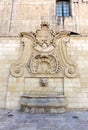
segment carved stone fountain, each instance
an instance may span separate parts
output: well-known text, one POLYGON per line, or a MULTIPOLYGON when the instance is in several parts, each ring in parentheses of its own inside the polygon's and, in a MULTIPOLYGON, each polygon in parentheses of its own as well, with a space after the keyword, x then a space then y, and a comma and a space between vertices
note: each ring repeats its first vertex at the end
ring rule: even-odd
POLYGON ((18 62, 17 62, 11 66, 11 74, 16 77, 18 78, 22 76, 24 77, 24 93, 21 97, 21 103, 20 101, 21 109, 24 111, 32 113, 60 113, 65 111, 67 106, 67 103, 66 98, 64 94, 64 77, 72 78, 76 76, 77 76, 77 72, 75 64, 71 61, 67 55, 66 48, 67 50, 66 45, 69 41, 69 32, 60 32, 57 34, 54 33, 53 30, 50 30, 49 25, 45 23, 41 24, 41 29, 36 31, 35 33, 30 32, 30 33, 23 32, 20 34, 22 46, 22 53, 21 57, 18 62))

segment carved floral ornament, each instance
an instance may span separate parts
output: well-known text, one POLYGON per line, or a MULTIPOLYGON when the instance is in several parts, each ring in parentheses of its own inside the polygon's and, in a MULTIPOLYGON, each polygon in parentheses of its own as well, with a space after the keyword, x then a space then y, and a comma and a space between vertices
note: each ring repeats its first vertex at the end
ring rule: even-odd
POLYGON ((66 76, 67 77, 72 78, 77 76, 78 74, 76 66, 67 55, 67 48, 66 44, 69 42, 69 38, 70 34, 69 32, 60 32, 56 34, 50 29, 48 24, 44 23, 42 24, 41 25, 41 29, 36 31, 35 33, 30 32, 30 33, 23 32, 21 33, 20 34, 22 49, 22 54, 18 61, 13 64, 12 64, 10 73, 15 77, 19 77, 24 76, 24 72, 25 68, 27 70, 29 74, 40 75, 41 78, 43 75, 47 77, 47 75, 54 76, 58 75, 59 78, 59 73, 62 73, 62 77, 66 76))

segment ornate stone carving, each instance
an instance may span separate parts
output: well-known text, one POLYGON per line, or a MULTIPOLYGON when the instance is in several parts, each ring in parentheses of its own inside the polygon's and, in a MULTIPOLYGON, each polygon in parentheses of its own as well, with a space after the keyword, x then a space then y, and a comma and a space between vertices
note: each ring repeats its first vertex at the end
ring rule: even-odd
POLYGON ((43 77, 41 78, 40 79, 40 85, 43 87, 47 87, 48 82, 47 78, 43 77))
POLYGON ((29 62, 28 61, 27 67, 30 72, 30 69, 32 73, 37 74, 53 74, 57 72, 58 70, 58 62, 54 55, 52 55, 48 54, 50 55, 46 54, 48 55, 42 54, 43 55, 39 54, 37 55, 34 56, 34 58, 33 56, 29 62))
POLYGON ((20 63, 16 64, 16 63, 12 65, 11 68, 10 73, 11 71, 12 76, 19 77, 23 76, 24 71, 23 70, 23 65, 22 67, 20 63))
POLYGON ((56 44, 58 44, 59 48, 60 57, 62 60, 64 67, 64 75, 69 78, 76 77, 78 74, 77 68, 75 63, 73 62, 72 61, 68 55, 67 57, 67 43, 69 43, 69 37, 70 33, 68 32, 62 32, 58 33, 55 37, 55 39, 54 39, 56 44))
POLYGON ((47 47, 53 43, 54 36, 54 32, 53 31, 49 29, 49 25, 47 24, 41 24, 41 30, 37 30, 36 32, 36 36, 37 44, 38 44, 43 47, 44 45, 45 44, 46 44, 46 48, 47 47))
POLYGON ((48 52, 53 50, 55 45, 54 42, 54 35, 55 35, 52 29, 51 31, 49 28, 49 25, 44 23, 45 24, 41 24, 41 30, 37 30, 35 34, 36 38, 36 42, 34 47, 37 51, 42 52, 48 52))
POLYGON ((43 76, 44 74, 46 78, 47 76, 47 75, 59 77, 61 76, 59 75, 60 73, 63 78, 65 76, 70 78, 75 77, 77 76, 78 72, 76 66, 67 55, 67 43, 69 43, 69 39, 70 33, 68 32, 60 32, 57 34, 54 33, 53 30, 51 30, 47 24, 43 23, 41 26, 41 29, 36 31, 36 33, 26 33, 24 32, 20 34, 21 41, 22 53, 21 57, 16 63, 11 66, 11 71, 10 71, 13 76, 18 77, 24 76, 24 71, 26 68, 30 76, 31 72, 35 76, 39 74, 40 77, 45 77, 43 76))

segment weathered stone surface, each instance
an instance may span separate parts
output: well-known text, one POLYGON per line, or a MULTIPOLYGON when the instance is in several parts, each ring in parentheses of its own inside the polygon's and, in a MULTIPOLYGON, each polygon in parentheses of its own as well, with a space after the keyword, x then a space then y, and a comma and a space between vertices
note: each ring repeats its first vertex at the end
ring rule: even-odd
MULTIPOLYGON (((11 75, 16 78, 23 77, 24 77, 25 82, 27 77, 29 82, 26 85, 26 82, 24 83, 25 89, 25 93, 28 94, 28 91, 30 95, 36 95, 33 97, 23 96, 21 100, 21 106, 24 111, 28 112, 37 113, 37 112, 42 113, 47 113, 45 112, 54 113, 59 113, 63 111, 64 110, 65 112, 65 108, 67 104, 64 95, 64 88, 63 86, 65 77, 69 78, 73 78, 77 77, 78 73, 77 68, 74 62, 72 62, 66 51, 68 49, 67 48, 66 44, 69 43, 70 33, 68 32, 62 32, 56 33, 52 30, 50 28, 48 23, 44 22, 41 25, 41 29, 36 31, 35 33, 31 32, 27 33, 28 32, 24 32, 20 33, 22 48, 22 55, 20 59, 16 63, 12 64, 10 71, 11 75), (59 95, 63 95, 63 97, 58 97, 59 95), (29 89, 26 89, 27 85, 29 89), (53 95, 57 95, 54 98, 53 95), (33 81, 38 81, 34 83, 33 81)), ((9 96, 8 99, 9 101, 9 96)), ((8 108, 8 103, 7 106, 8 108)))
MULTIPOLYGON (((20 107, 20 99, 22 95, 27 94, 32 93, 40 94, 44 96, 46 94, 47 96, 54 95, 52 96, 58 95, 65 94, 68 102, 68 108, 77 108, 84 109, 88 110, 88 28, 88 16, 87 14, 88 10, 87 8, 88 4, 87 0, 72 0, 71 3, 72 17, 56 17, 56 0, 22 0, 16 1, 18 0, 1 0, 0 3, 0 107, 3 108, 14 108, 19 109, 20 107), (19 58, 22 53, 24 49, 24 43, 20 44, 20 37, 18 37, 18 35, 21 31, 26 32, 32 31, 35 32, 38 28, 39 30, 41 22, 45 22, 44 21, 48 22, 51 26, 51 29, 56 33, 64 30, 72 32, 70 36, 69 39, 69 43, 65 43, 67 50, 63 51, 66 52, 77 65, 78 71, 79 69, 79 73, 78 77, 74 78, 54 78, 55 76, 51 77, 49 74, 48 79, 49 77, 48 82, 40 79, 41 77, 42 76, 33 79, 33 76, 30 80, 29 78, 29 61, 28 63, 25 70, 25 80, 24 77, 19 78, 13 77, 12 77, 9 72, 10 72, 11 64, 15 62, 19 58), (76 35, 76 33, 82 34, 80 35, 76 35), (45 86, 49 85, 49 89, 45 86), (40 81, 42 81, 42 85, 41 83, 40 81)), ((25 39, 21 39, 24 40, 28 45, 28 42, 25 37, 25 39)), ((44 48, 43 49, 39 48, 40 49, 36 48, 37 49, 44 52, 44 48)), ((49 60, 49 56, 52 60, 54 58, 49 55, 48 58, 49 60)), ((42 46, 46 48, 46 43, 42 46)), ((30 52, 27 48, 26 53, 30 52)), ((50 49, 52 50, 53 48, 51 45, 50 49)), ((34 59, 32 58, 35 62, 36 56, 34 59)), ((46 68, 42 71, 45 72, 46 68)), ((18 73, 18 71, 19 67, 16 72, 18 73)), ((69 72, 72 73, 71 69, 69 72)), ((30 44, 32 43, 29 40, 30 44)), ((41 68, 41 65, 38 66, 41 68)), ((43 59, 42 56, 41 59, 43 59)), ((59 57, 59 52, 58 55, 59 57)), ((26 61, 26 56, 25 59, 26 61)), ((33 71, 33 66, 32 69, 33 71)))
POLYGON ((57 29, 57 32, 60 31, 64 30, 81 33, 82 34, 88 34, 88 30, 85 28, 88 28, 88 18, 87 11, 88 1, 86 0, 79 0, 81 1, 76 0, 72 0, 70 6, 71 4, 71 16, 69 17, 65 17, 64 20, 64 24, 63 21, 63 17, 57 17, 56 14, 56 0, 36 0, 29 0, 23 1, 25 0, 13 1, 9 0, 7 1, 4 0, 0 1, 0 22, 1 20, 0 25, 1 31, 0 35, 4 36, 12 35, 17 36, 19 32, 25 31, 29 31, 29 27, 31 31, 37 30, 39 26, 42 21, 46 21, 49 22, 54 30, 57 29), (84 10, 83 12, 81 11, 84 10))
MULTIPOLYGON (((0 107, 3 108, 7 107, 8 108, 14 108, 19 109, 20 107, 20 98, 26 91, 29 95, 30 90, 35 90, 34 88, 36 87, 36 83, 39 83, 39 79, 37 82, 34 78, 34 80, 29 80, 27 77, 25 81, 24 81, 23 77, 22 77, 18 79, 14 78, 11 76, 10 76, 8 81, 8 77, 10 68, 10 65, 15 62, 14 61, 18 59, 19 55, 19 53, 21 53, 19 37, 7 37, 9 38, 3 37, 4 38, 0 38, 0 107), (34 87, 32 88, 31 89, 31 84, 34 84, 34 87), (25 86, 24 84, 25 82, 25 86), (30 88, 29 86, 30 84, 30 88)), ((70 39, 70 44, 67 44, 67 52, 71 57, 77 64, 79 71, 79 75, 78 77, 73 79, 65 78, 64 81, 64 92, 66 96, 68 103, 68 108, 72 108, 88 109, 88 38, 86 37, 75 36, 71 36, 70 39)), ((50 81, 50 88, 52 91, 54 93, 53 89, 54 90, 59 92, 63 92, 62 91, 63 84, 61 84, 63 80, 56 80, 56 85, 60 86, 60 88, 58 87, 58 90, 54 87, 53 86, 55 82, 55 79, 51 78, 50 81)), ((41 87, 42 89, 39 88, 39 90, 44 90, 43 92, 48 95, 49 95, 49 92, 47 91, 47 87, 41 87)), ((38 89, 38 85, 36 89, 37 91, 38 89)), ((56 93, 55 94, 53 94, 54 98, 56 93)), ((52 94, 51 92, 50 96, 52 94)))
MULTIPOLYGON (((6 111, 5 114, 4 112, 2 118, 0 115, 0 130, 59 130, 57 129, 62 130, 88 130, 88 114, 87 110, 86 112, 68 112, 61 114, 31 114, 23 112, 17 111, 10 111, 9 115, 13 115, 14 116, 9 116, 7 115, 9 114, 5 115, 6 111)), ((0 110, 0 114, 1 113, 4 111, 0 110)), ((7 111, 8 113, 8 110, 7 111)))
POLYGON ((66 99, 63 97, 31 97, 33 96, 30 97, 26 96, 22 96, 21 101, 21 110, 26 112, 33 113, 61 113, 66 111, 67 103, 66 99))

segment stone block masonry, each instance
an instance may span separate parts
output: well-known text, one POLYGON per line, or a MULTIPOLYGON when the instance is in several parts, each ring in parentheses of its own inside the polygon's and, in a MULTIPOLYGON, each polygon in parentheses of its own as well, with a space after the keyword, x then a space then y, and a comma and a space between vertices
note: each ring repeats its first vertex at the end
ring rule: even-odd
MULTIPOLYGON (((19 37, 1 37, 0 40, 0 107, 3 108, 14 108, 18 109, 20 108, 19 104, 20 100, 20 96, 22 96, 26 88, 24 88, 24 82, 23 78, 18 78, 18 79, 10 77, 8 76, 10 75, 9 71, 12 63, 17 60, 19 56, 21 51, 20 46, 20 41, 19 37), (9 88, 8 86, 9 83, 9 88)), ((68 108, 72 108, 73 109, 77 108, 82 109, 88 109, 88 41, 87 37, 82 37, 78 36, 72 37, 71 35, 70 40, 70 44, 67 44, 67 52, 70 57, 76 62, 78 69, 79 74, 78 77, 73 79, 65 78, 64 90, 68 103, 68 108)))
MULTIPOLYGON (((25 72, 26 76, 26 78, 22 77, 17 78, 12 76, 10 72, 11 66, 14 62, 15 64, 21 56, 23 49, 21 44, 20 43, 20 37, 17 35, 21 32, 27 32, 31 31, 34 32, 38 29, 40 29, 40 25, 42 22, 46 22, 50 24, 50 28, 55 32, 66 31, 74 32, 79 34, 81 35, 70 35, 70 42, 66 44, 67 48, 66 52, 76 65, 78 69, 78 76, 74 78, 69 78, 65 77, 64 80, 64 84, 62 83, 63 79, 59 79, 57 82, 57 79, 49 79, 49 87, 51 86, 50 90, 55 92, 60 91, 57 93, 62 94, 64 88, 64 94, 66 97, 68 104, 68 109, 84 109, 88 110, 88 28, 88 14, 87 16, 88 8, 88 4, 87 0, 80 1, 74 0, 71 1, 71 16, 67 17, 64 17, 64 24, 63 21, 63 17, 57 17, 56 14, 56 0, 18 0, 20 1, 14 0, 1 0, 0 3, 0 108, 9 108, 20 109, 20 98, 23 94, 28 93, 34 89, 36 83, 39 83, 37 79, 32 81, 35 82, 33 88, 29 87, 29 81, 32 86, 31 78, 30 81, 28 75, 27 76, 27 71, 25 72), (53 85, 60 86, 58 89, 53 85)), ((45 88, 40 88, 39 89, 37 85, 36 89, 38 92, 38 88, 39 90, 45 90, 45 88)), ((29 53, 27 49, 27 52, 29 53)))

